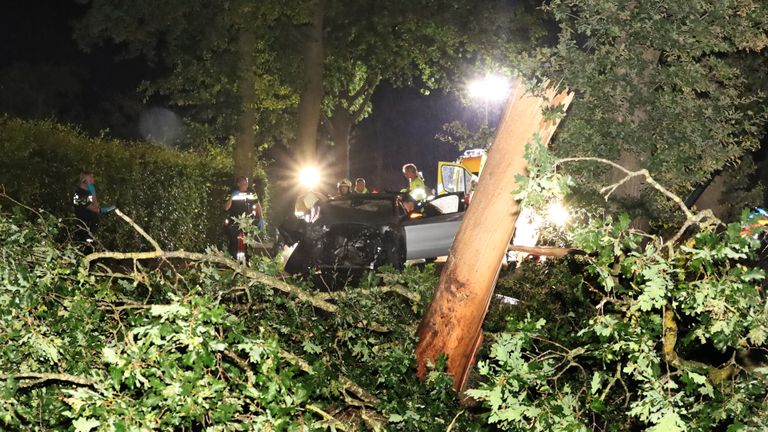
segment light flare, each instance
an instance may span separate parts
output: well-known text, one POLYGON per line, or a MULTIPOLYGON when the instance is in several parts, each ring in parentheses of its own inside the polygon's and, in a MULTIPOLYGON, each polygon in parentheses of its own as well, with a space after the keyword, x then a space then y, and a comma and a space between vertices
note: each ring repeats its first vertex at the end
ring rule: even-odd
POLYGON ((482 78, 471 81, 468 85, 468 90, 471 97, 481 99, 487 101, 499 101, 506 98, 511 86, 509 80, 504 77, 504 76, 496 74, 487 74, 482 78))
POLYGON ((551 223, 557 226, 561 227, 566 225, 570 218, 570 214, 568 210, 564 207, 562 203, 558 201, 554 201, 547 208, 547 220, 551 223))
POLYGON ((312 166, 308 166, 301 169, 298 174, 299 180, 299 184, 306 189, 311 190, 315 188, 319 185, 321 178, 320 172, 317 168, 312 166))

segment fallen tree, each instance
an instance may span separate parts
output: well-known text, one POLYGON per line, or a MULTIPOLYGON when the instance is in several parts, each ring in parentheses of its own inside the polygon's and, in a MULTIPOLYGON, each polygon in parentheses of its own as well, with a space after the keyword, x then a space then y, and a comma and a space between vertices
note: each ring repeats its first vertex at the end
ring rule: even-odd
POLYGON ((560 119, 559 115, 544 116, 548 110, 563 115, 574 95, 566 91, 559 92, 545 84, 540 88, 541 96, 528 93, 523 83, 519 80, 513 88, 477 188, 455 239, 431 304, 417 331, 419 342, 416 352, 419 362, 418 375, 423 378, 427 372, 427 364, 436 362, 440 355, 447 355, 447 371, 454 376, 456 391, 464 387, 482 337, 481 328, 492 294, 499 268, 513 233, 520 207, 513 195, 518 188, 518 177, 526 175, 525 147, 538 138, 545 146, 554 133, 560 119))

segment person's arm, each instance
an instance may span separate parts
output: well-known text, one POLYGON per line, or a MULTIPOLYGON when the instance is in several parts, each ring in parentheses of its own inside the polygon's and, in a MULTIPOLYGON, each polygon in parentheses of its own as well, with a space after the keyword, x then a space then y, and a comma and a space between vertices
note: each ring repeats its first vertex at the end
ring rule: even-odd
POLYGON ((100 208, 98 200, 95 194, 91 195, 92 199, 91 203, 87 206, 88 210, 89 210, 95 213, 100 213, 100 208))
POLYGON ((223 207, 225 211, 229 211, 232 205, 232 194, 230 194, 225 202, 225 203, 223 207))
POLYGON ((113 206, 109 206, 101 207, 99 202, 95 194, 92 194, 92 203, 88 206, 89 210, 95 212, 95 213, 106 214, 112 211, 117 207, 113 206))
POLYGON ((255 205, 255 214, 257 218, 261 219, 263 216, 263 211, 259 201, 257 201, 255 205))

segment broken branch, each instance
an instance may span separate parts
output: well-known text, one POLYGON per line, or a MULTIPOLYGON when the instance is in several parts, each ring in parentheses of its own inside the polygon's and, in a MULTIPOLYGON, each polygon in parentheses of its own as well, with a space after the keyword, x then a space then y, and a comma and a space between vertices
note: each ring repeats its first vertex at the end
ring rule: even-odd
POLYGON ((136 230, 140 234, 154 247, 156 252, 162 252, 162 249, 156 241, 150 236, 137 224, 129 217, 122 212, 117 208, 113 211, 124 220, 136 230))
POLYGON ((626 175, 623 179, 611 185, 604 187, 600 190, 606 200, 620 186, 627 181, 634 177, 640 176, 644 177, 645 182, 676 204, 681 210, 685 216, 686 220, 676 234, 669 240, 665 242, 669 247, 680 239, 688 227, 699 224, 703 220, 708 219, 720 224, 720 222, 710 210, 701 211, 695 214, 689 209, 681 198, 664 187, 660 184, 652 177, 647 169, 643 169, 636 171, 631 171, 624 167, 614 162, 607 159, 594 157, 574 157, 557 160, 554 164, 556 166, 568 162, 576 162, 587 161, 596 162, 608 165, 625 173, 626 175))
POLYGON ((277 278, 253 270, 223 256, 181 251, 154 251, 150 252, 130 252, 126 253, 116 252, 98 252, 87 255, 84 259, 84 264, 87 268, 93 261, 105 258, 138 260, 157 259, 185 259, 221 264, 251 279, 292 295, 298 299, 324 310, 334 313, 338 310, 337 306, 326 302, 304 291, 277 278))
POLYGON ((578 249, 543 246, 537 246, 533 247, 527 246, 510 245, 507 250, 527 253, 539 256, 548 256, 557 258, 561 258, 566 256, 581 255, 585 255, 586 253, 578 249))
POLYGON ((40 384, 49 381, 56 381, 75 385, 92 387, 94 384, 91 380, 74 375, 58 373, 42 373, 27 372, 23 373, 12 373, 10 374, 0 373, 0 380, 6 380, 10 378, 18 380, 34 380, 33 382, 21 385, 22 388, 40 384))
MULTIPOLYGON (((363 401, 372 406, 377 406, 380 402, 377 398, 345 376, 340 375, 338 379, 341 384, 363 401)), ((282 349, 280 349, 279 354, 283 359, 296 366, 303 371, 309 374, 313 374, 314 372, 312 366, 300 357, 292 353, 282 349)))
POLYGON ((343 431, 349 430, 344 423, 334 417, 330 414, 326 412, 318 407, 312 404, 307 404, 305 408, 320 415, 328 421, 337 429, 343 431))

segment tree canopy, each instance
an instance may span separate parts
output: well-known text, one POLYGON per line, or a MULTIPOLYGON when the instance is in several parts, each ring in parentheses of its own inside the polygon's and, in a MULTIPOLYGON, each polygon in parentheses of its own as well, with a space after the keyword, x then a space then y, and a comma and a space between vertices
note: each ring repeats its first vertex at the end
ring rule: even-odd
MULTIPOLYGON (((523 50, 510 45, 508 60, 522 76, 553 80, 577 91, 576 99, 554 142, 556 153, 566 156, 598 156, 621 161, 627 166, 647 168, 672 190, 684 196, 698 183, 706 180, 721 170, 734 170, 745 155, 758 148, 765 131, 768 103, 764 73, 768 64, 766 53, 768 45, 768 4, 759 1, 675 2, 604 0, 586 1, 553 0, 542 3, 543 10, 554 23, 550 30, 552 44, 544 37, 536 50, 523 50)), ((589 184, 602 177, 593 170, 586 170, 578 177, 589 184)))
MULTIPOLYGON (((449 71, 472 50, 466 28, 471 26, 475 2, 422 0, 386 2, 364 1, 344 1, 258 2, 164 2, 161 6, 118 0, 92 0, 90 9, 78 26, 77 37, 86 46, 107 39, 124 48, 125 56, 142 56, 165 67, 169 74, 143 85, 144 92, 166 95, 173 104, 183 108, 198 128, 220 137, 232 136, 238 130, 237 146, 253 147, 248 140, 255 134, 261 144, 296 138, 295 150, 316 145, 321 113, 324 117, 324 131, 341 150, 340 155, 347 154, 351 127, 371 112, 370 97, 380 82, 387 81, 396 85, 413 85, 428 88, 446 84, 449 71)), ((236 172, 244 172, 239 159, 252 157, 253 149, 236 155, 236 172)), ((348 163, 346 157, 341 157, 342 166, 348 163)))

